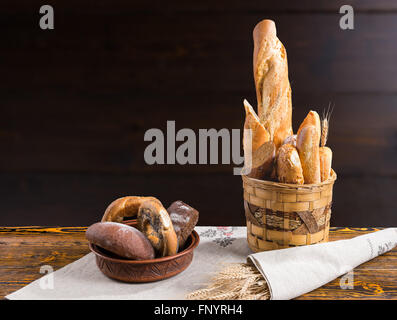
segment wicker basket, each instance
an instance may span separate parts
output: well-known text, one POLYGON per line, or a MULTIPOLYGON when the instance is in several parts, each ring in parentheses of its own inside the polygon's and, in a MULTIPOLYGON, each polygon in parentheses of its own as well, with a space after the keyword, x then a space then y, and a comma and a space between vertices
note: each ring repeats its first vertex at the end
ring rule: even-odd
POLYGON ((244 201, 245 212, 247 224, 247 239, 250 249, 256 252, 305 245, 328 241, 331 211, 333 185, 336 179, 336 173, 332 170, 330 178, 320 184, 301 185, 287 184, 254 179, 243 175, 244 201))

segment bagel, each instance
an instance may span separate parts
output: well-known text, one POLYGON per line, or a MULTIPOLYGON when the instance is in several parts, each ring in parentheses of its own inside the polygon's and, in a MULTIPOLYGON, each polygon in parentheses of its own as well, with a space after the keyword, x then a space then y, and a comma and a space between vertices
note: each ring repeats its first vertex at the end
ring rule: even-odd
POLYGON ((149 199, 141 203, 138 212, 137 220, 138 222, 138 229, 143 233, 144 233, 154 248, 161 257, 175 255, 178 251, 178 240, 170 216, 159 200, 155 199, 149 199))
POLYGON ((113 201, 107 208, 102 218, 101 222, 122 222, 124 217, 129 217, 136 216, 139 208, 142 203, 147 200, 158 200, 154 197, 132 196, 128 196, 120 198, 113 201))

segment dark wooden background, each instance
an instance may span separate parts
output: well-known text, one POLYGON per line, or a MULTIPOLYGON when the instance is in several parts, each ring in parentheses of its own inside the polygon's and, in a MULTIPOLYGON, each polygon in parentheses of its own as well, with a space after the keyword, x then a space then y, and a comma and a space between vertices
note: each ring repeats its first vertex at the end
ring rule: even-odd
POLYGON ((150 128, 165 128, 167 120, 175 120, 177 128, 241 128, 243 124, 243 97, 255 104, 255 94, 252 73, 252 30, 260 19, 269 18, 276 20, 279 37, 287 49, 293 97, 293 119, 295 131, 310 108, 320 112, 330 104, 334 105, 329 142, 334 152, 334 168, 339 177, 335 186, 332 226, 395 226, 397 221, 397 2, 392 0, 362 1, 206 1, 71 1, 2 0, 0 12, 1 39, 0 44, 1 83, 0 88, 0 225, 88 225, 100 219, 107 204, 115 198, 125 195, 155 195, 167 205, 178 198, 201 210, 200 225, 242 225, 245 221, 243 213, 241 178, 232 174, 232 166, 149 166, 144 163, 143 152, 148 143, 143 141, 144 132, 150 128), (45 32, 39 28, 39 6, 50 3, 55 8, 55 30, 45 32), (344 31, 339 28, 339 9, 342 4, 352 4, 355 10, 355 31, 344 31))

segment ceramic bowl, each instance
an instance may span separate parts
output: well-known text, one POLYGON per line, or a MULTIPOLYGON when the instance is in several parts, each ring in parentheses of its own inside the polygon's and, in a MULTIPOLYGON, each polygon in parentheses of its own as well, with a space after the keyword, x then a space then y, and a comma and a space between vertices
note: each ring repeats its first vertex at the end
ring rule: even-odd
MULTIPOLYGON (((198 246, 200 239, 196 231, 193 231, 187 240, 183 249, 175 255, 147 260, 130 260, 115 255, 89 242, 89 247, 96 257, 96 263, 101 272, 110 278, 125 282, 151 282, 166 279, 176 275, 185 270, 191 264, 194 249, 198 246)), ((123 222, 129 225, 136 227, 136 219, 123 222)))

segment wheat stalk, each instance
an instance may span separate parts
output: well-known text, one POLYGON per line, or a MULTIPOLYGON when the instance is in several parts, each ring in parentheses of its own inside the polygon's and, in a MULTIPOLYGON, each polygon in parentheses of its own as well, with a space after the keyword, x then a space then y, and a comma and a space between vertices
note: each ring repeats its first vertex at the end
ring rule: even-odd
POLYGON ((329 128, 329 124, 330 118, 333 110, 333 106, 332 109, 330 103, 328 107, 327 111, 323 110, 323 114, 321 124, 321 137, 320 141, 321 147, 324 147, 326 144, 328 137, 329 128))
POLYGON ((258 270, 253 265, 245 263, 238 263, 234 264, 229 264, 214 277, 206 289, 201 289, 187 295, 187 299, 194 300, 220 300, 218 299, 227 300, 268 300, 270 295, 267 283, 258 270))

